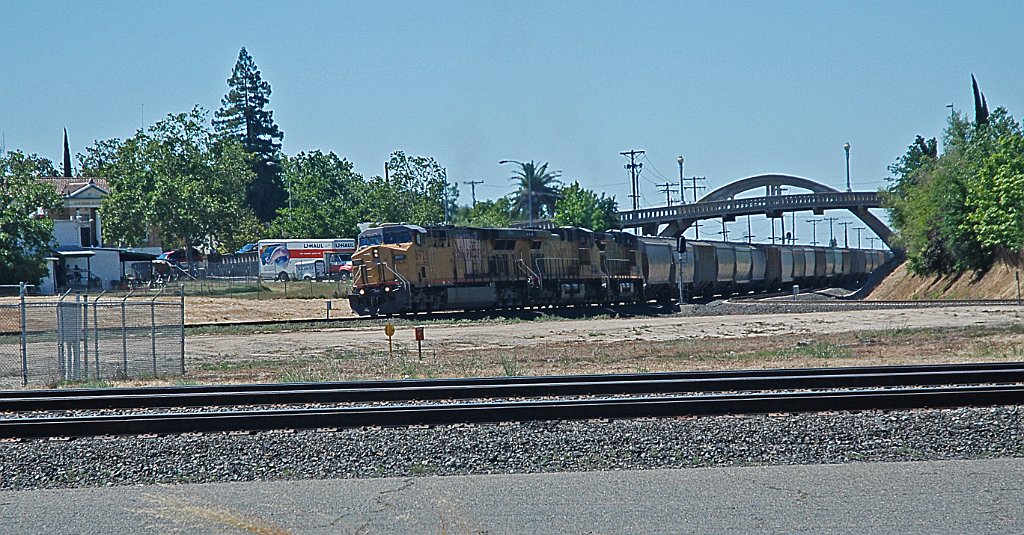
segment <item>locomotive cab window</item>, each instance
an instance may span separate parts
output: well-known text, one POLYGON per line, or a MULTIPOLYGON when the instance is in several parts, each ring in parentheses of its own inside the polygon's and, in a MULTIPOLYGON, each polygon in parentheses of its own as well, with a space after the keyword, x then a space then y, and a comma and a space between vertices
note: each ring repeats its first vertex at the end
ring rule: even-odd
POLYGON ((412 242, 412 233, 408 230, 400 230, 398 231, 388 231, 384 233, 383 240, 385 244, 399 244, 412 242))

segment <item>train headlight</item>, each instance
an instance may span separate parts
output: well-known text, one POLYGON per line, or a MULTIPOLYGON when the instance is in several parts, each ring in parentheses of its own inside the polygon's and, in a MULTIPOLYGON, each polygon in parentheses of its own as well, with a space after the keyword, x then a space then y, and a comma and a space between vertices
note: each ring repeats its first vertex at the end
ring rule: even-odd
POLYGON ((366 294, 366 290, 364 289, 360 289, 359 292, 360 295, 364 295, 366 294))
POLYGON ((389 287, 385 287, 384 290, 386 292, 390 292, 391 290, 391 288, 389 287))

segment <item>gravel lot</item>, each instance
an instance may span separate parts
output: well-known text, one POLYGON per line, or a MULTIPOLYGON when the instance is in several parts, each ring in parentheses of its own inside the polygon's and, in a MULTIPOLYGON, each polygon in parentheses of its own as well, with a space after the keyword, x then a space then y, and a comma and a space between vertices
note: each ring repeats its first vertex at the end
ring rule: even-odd
POLYGON ((726 465, 798 464, 1024 457, 1024 407, 824 414, 785 415, 598 422, 564 422, 424 428, 369 428, 331 432, 260 433, 249 435, 215 435, 14 442, 0 443, 0 489, 19 489, 321 478, 361 478, 406 476, 675 468, 726 465))

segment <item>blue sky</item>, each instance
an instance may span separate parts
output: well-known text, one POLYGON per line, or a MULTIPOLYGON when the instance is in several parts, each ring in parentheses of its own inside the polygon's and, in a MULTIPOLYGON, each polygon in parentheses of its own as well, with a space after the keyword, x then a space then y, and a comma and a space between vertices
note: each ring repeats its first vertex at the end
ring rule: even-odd
MULTIPOLYGON (((794 174, 845 188, 844 142, 851 143, 851 174, 855 190, 883 187, 886 168, 918 134, 940 136, 950 103, 973 114, 969 74, 975 73, 991 106, 1006 106, 1016 117, 1024 112, 1024 54, 1019 53, 1024 7, 1020 2, 456 2, 15 2, 0 0, 4 65, 0 79, 0 125, 8 147, 60 159, 63 127, 67 127, 74 153, 98 139, 129 136, 139 127, 198 104, 212 111, 218 107, 240 47, 246 46, 272 88, 271 108, 283 132, 285 153, 319 149, 346 156, 363 175, 378 174, 392 150, 436 157, 454 181, 483 180, 477 198, 493 198, 513 191, 501 159, 542 161, 589 188, 616 196, 621 207, 629 206, 629 180, 620 151, 645 149, 641 205, 652 206, 666 202, 655 183, 678 180, 677 155, 686 157, 686 175, 707 176, 710 189, 747 176, 771 172, 794 174)), ((469 186, 463 186, 460 202, 469 203, 469 186)))

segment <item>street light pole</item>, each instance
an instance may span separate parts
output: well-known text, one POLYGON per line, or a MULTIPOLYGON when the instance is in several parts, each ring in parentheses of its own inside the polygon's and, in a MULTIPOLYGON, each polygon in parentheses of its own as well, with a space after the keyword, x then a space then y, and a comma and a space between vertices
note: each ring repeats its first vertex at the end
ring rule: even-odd
POLYGON ((685 200, 684 171, 684 158, 681 154, 677 159, 679 167, 680 185, 680 204, 685 204, 685 200))
POLYGON ((851 192, 850 171, 850 150, 851 146, 849 142, 846 142, 843 146, 845 151, 846 159, 846 172, 847 192, 851 192))
POLYGON ((528 226, 533 227, 533 206, 532 183, 531 177, 526 176, 525 164, 515 160, 502 160, 498 162, 501 165, 509 163, 514 163, 520 165, 523 169, 524 178, 527 182, 528 190, 528 226))

